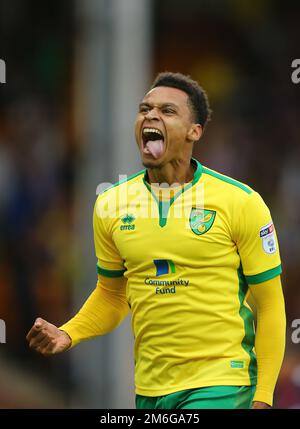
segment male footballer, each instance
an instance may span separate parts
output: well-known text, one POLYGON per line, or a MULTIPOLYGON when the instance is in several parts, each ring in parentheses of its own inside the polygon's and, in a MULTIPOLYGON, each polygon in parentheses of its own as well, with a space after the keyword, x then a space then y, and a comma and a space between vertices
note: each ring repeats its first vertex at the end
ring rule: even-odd
POLYGON ((136 141, 145 169, 110 188, 97 197, 93 219, 98 276, 97 286, 78 313, 69 321, 59 328, 38 317, 27 336, 31 347, 44 355, 52 355, 66 350, 87 339, 109 333, 119 325, 131 310, 132 328, 134 336, 136 408, 159 409, 209 409, 272 408, 274 390, 284 355, 285 341, 285 309, 280 276, 282 271, 276 234, 269 210, 258 193, 246 185, 204 166, 192 156, 194 146, 200 139, 210 114, 207 96, 201 87, 188 77, 178 73, 162 73, 157 76, 151 88, 140 103, 135 126, 136 141), (246 301, 250 292, 253 296, 257 315, 257 325, 255 330, 253 313, 246 301))

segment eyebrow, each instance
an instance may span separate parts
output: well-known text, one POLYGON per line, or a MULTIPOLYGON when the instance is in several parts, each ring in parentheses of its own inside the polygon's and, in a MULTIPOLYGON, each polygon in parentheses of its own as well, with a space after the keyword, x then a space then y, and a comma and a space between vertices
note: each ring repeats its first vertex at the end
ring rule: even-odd
MULTIPOLYGON (((166 107, 171 107, 177 110, 178 110, 179 107, 175 104, 170 102, 168 102, 164 103, 160 104, 162 105, 157 105, 161 108, 166 107)), ((143 102, 139 104, 139 107, 147 106, 151 107, 154 105, 148 102, 143 102)))

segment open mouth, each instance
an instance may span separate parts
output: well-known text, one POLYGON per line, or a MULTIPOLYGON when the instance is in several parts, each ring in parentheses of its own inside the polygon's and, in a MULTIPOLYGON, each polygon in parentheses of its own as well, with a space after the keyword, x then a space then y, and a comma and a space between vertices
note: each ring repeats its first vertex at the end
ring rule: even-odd
POLYGON ((155 128, 146 127, 142 130, 143 152, 144 153, 150 155, 152 155, 153 158, 157 159, 163 154, 164 148, 164 138, 163 133, 159 130, 155 128))

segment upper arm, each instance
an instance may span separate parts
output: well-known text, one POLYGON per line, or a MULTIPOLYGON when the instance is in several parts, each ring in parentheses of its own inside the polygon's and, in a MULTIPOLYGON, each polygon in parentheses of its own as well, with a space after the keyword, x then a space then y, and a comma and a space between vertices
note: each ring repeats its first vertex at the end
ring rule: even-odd
POLYGON ((101 275, 98 274, 98 280, 97 285, 102 288, 110 292, 115 293, 126 296, 126 291, 127 279, 123 276, 112 278, 114 277, 109 277, 101 275))
POLYGON ((247 196, 240 210, 235 230, 235 240, 246 280, 249 285, 265 282, 281 274, 281 265, 278 242, 273 222, 268 208, 258 193, 254 192, 247 196))
POLYGON ((95 250, 97 258, 97 272, 104 277, 113 278, 117 278, 122 277, 125 271, 124 262, 113 240, 112 233, 109 227, 109 217, 103 218, 101 211, 101 206, 98 199, 95 205, 93 215, 93 224, 94 236, 95 250))
POLYGON ((258 310, 266 310, 270 309, 276 312, 276 308, 275 303, 281 304, 284 303, 284 299, 281 280, 279 275, 271 279, 263 282, 259 284, 249 285, 250 291, 253 298, 256 306, 258 310))

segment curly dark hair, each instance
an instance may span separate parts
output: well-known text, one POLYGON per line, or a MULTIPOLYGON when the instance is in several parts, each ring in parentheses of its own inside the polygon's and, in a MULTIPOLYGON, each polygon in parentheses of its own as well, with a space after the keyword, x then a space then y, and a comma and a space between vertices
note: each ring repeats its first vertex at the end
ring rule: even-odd
POLYGON ((190 78, 190 76, 184 75, 180 73, 164 72, 163 73, 159 73, 152 84, 150 89, 161 86, 176 88, 181 90, 185 92, 188 96, 189 104, 195 120, 197 124, 198 123, 204 128, 207 123, 210 119, 211 115, 211 111, 207 95, 204 89, 195 81, 190 78))

